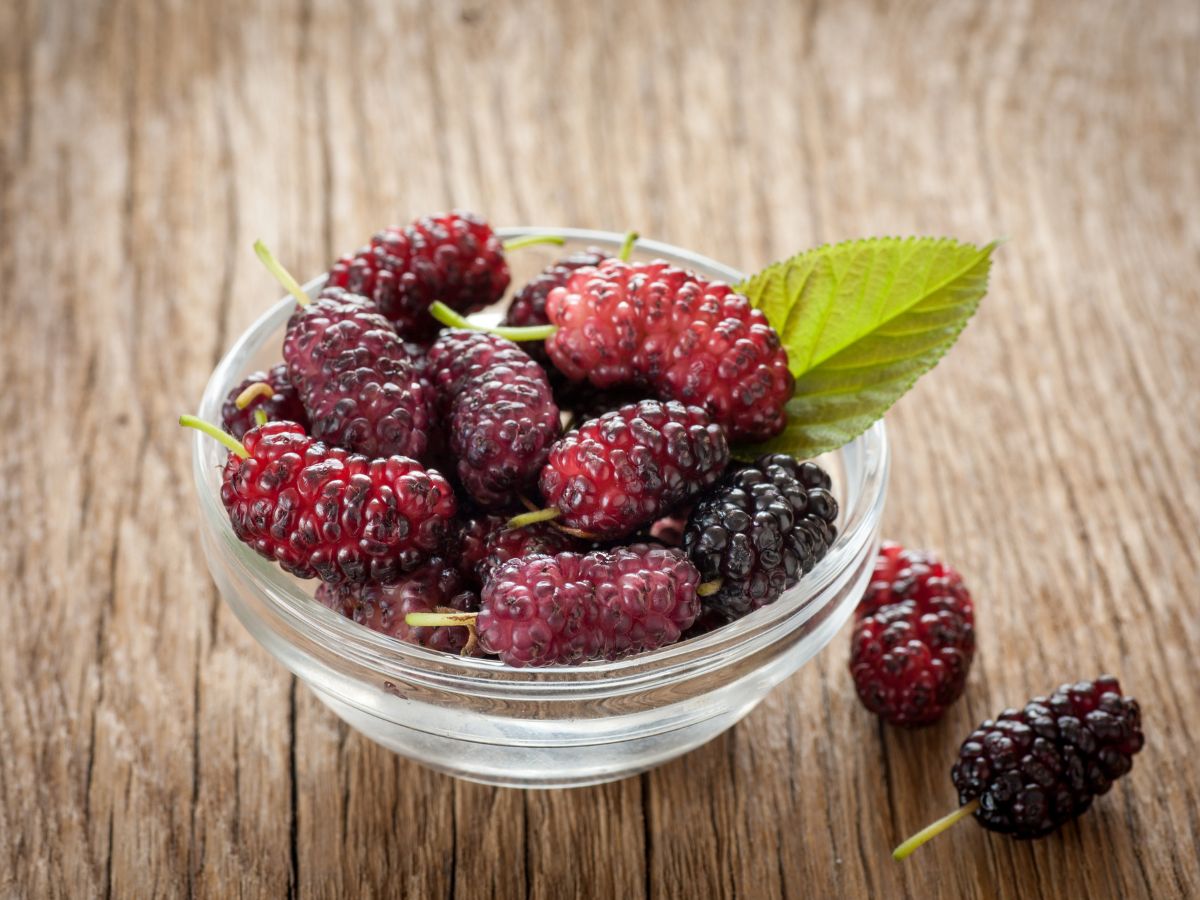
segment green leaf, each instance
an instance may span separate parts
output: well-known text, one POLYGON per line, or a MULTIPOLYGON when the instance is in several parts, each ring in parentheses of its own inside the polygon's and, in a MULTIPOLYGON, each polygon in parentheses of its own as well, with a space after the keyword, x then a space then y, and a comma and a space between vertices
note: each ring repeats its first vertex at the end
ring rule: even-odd
POLYGON ((806 458, 840 447, 862 433, 940 359, 958 337, 985 294, 994 243, 979 247, 944 238, 874 238, 823 246, 767 267, 736 287, 765 313, 789 353, 789 366, 796 379, 796 392, 787 405, 788 423, 783 433, 767 442, 737 449, 739 457, 779 451, 806 458))

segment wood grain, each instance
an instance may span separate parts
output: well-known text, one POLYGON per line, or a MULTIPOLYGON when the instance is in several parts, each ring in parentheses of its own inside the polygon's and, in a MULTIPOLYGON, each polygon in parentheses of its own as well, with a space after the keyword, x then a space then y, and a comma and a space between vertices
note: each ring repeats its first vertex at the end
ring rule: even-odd
POLYGON ((185 4, 12 0, 0 6, 0 500, 6 624, 0 648, 0 896, 660 896, 1180 897, 1200 895, 1200 775, 1194 762, 1200 715, 1200 621, 1194 611, 1200 525, 1200 6, 1191 2, 902 2, 392 3, 256 0, 185 4), (498 223, 539 222, 640 230, 750 268, 816 243, 870 234, 946 233, 977 242, 1005 235, 988 299, 956 351, 888 417, 896 453, 886 532, 909 543, 938 547, 964 571, 978 598, 981 650, 966 697, 938 727, 912 734, 881 729, 858 705, 845 669, 846 635, 719 740, 639 779, 571 793, 527 793, 461 784, 386 753, 346 729, 265 655, 218 600, 200 557, 186 446, 173 421, 193 405, 219 354, 277 293, 248 251, 260 235, 301 273, 313 273, 386 222, 453 205, 476 207, 498 223), (961 736, 980 719, 1059 682, 1112 670, 1144 704, 1149 742, 1133 773, 1081 820, 1039 843, 1017 843, 965 825, 899 866, 887 857, 893 843, 955 802, 946 772, 961 736))

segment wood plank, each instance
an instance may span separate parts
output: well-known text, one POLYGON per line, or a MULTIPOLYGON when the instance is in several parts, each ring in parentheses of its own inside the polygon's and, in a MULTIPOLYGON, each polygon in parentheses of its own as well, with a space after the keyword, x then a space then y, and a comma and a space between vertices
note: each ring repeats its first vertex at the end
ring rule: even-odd
POLYGON ((342 3, 320 0, 164 5, 16 0, 0 6, 0 415, 0 558, 9 615, 0 673, 0 896, 87 895, 770 896, 1183 897, 1200 894, 1200 777, 1190 763, 1200 705, 1200 623, 1189 611, 1200 527, 1200 300, 1195 273, 1200 254, 1200 9, 1193 3, 787 3, 342 3), (476 207, 497 222, 549 222, 641 231, 752 268, 799 248, 865 234, 949 233, 976 242, 1004 235, 988 299, 955 352, 888 417, 895 453, 886 531, 907 542, 938 548, 963 571, 978 597, 980 652, 965 699, 936 727, 912 734, 883 729, 859 706, 845 670, 846 634, 722 738, 645 776, 576 792, 528 793, 461 783, 394 756, 348 730, 262 651, 215 595, 200 550, 186 444, 173 419, 194 403, 217 357, 277 293, 248 250, 262 236, 297 273, 314 273, 385 222, 452 205, 476 207), (894 842, 955 803, 947 772, 961 737, 980 719, 1060 683, 1107 670, 1143 702, 1149 742, 1134 771, 1081 820, 1042 842, 1017 843, 965 824, 901 867, 887 857, 894 842))

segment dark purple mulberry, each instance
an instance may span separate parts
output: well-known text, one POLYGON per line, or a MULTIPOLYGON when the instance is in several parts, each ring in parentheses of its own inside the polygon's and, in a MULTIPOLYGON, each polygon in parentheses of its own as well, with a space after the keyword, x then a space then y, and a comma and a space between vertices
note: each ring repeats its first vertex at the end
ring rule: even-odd
POLYGON ((1022 710, 1007 709, 994 720, 984 721, 962 745, 951 775, 959 795, 959 808, 906 840, 893 851, 893 859, 904 859, 930 839, 971 814, 983 827, 1019 838, 1037 838, 1050 833, 1089 809, 1095 797, 1108 791, 1114 781, 1130 771, 1133 757, 1144 746, 1140 707, 1135 699, 1122 695, 1117 678, 1104 675, 1094 681, 1063 685, 1049 697, 1035 697, 1022 710))
POLYGON ((772 454, 727 475, 720 485, 697 502, 684 532, 684 547, 706 582, 721 582, 718 592, 704 598, 704 605, 719 612, 731 621, 778 599, 784 590, 796 584, 826 553, 835 539, 838 505, 830 492, 831 478, 814 462, 801 462, 785 454, 772 454))
POLYGON ((1130 771, 1133 757, 1144 745, 1139 704, 1134 699, 1122 696, 1117 678, 1103 675, 1094 682, 1063 685, 1048 697, 1035 697, 1022 710, 1006 709, 997 719, 984 721, 964 742, 951 774, 962 805, 979 800, 975 818, 988 829, 1030 839, 1046 835, 1087 810, 1096 796, 1106 793, 1114 781, 1130 771))
POLYGON ((327 288, 315 302, 297 308, 289 321, 284 343, 284 355, 292 382, 296 386, 309 417, 313 436, 370 457, 400 455, 418 459, 426 458, 433 421, 433 397, 402 342, 386 319, 379 315, 373 302, 337 288, 327 288))
POLYGON ((512 506, 519 493, 531 487, 560 429, 560 418, 544 370, 513 342, 492 334, 454 329, 443 332, 428 352, 429 374, 437 389, 441 410, 449 419, 449 444, 462 485, 476 502, 490 508, 512 506))

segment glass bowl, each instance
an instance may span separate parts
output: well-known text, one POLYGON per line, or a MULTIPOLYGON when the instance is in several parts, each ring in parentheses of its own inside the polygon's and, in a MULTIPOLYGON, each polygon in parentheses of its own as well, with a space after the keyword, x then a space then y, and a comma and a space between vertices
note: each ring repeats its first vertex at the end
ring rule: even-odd
MULTIPOLYGON (((210 571, 224 599, 253 636, 342 719, 369 738, 420 763, 462 778, 491 784, 543 788, 587 785, 618 779, 651 768, 705 743, 741 719, 776 685, 816 655, 847 620, 871 574, 887 480, 888 447, 882 422, 854 441, 820 460, 831 474, 841 507, 838 538, 826 557, 802 581, 773 604, 714 632, 653 652, 617 661, 537 669, 510 669, 491 659, 461 658, 403 643, 363 627, 312 600, 315 583, 295 579, 236 539, 219 496, 220 468, 227 453, 218 443, 198 433, 194 440, 194 472, 202 517, 202 540, 210 571)), ((236 342, 211 375, 198 414, 219 422, 222 399, 251 369, 268 368, 280 358, 283 330, 294 303, 287 297, 271 307, 236 342)), ((514 284, 518 286, 562 253, 595 246, 616 252, 624 237, 617 233, 555 228, 499 229, 502 238, 548 233, 566 236, 566 248, 532 246, 509 254, 514 284)), ((638 243, 634 259, 662 258, 713 279, 737 282, 742 273, 693 253, 649 240, 638 243)), ((310 293, 322 286, 320 278, 304 286, 310 293)))

